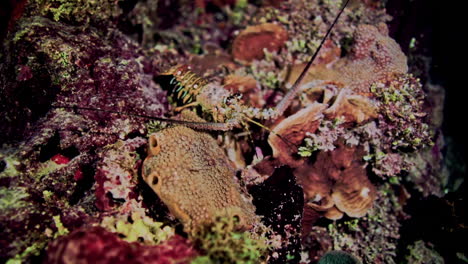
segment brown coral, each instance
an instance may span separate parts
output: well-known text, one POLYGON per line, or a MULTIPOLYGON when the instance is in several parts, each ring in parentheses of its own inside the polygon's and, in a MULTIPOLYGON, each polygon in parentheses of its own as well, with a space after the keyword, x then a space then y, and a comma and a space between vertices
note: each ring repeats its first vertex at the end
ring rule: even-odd
POLYGON ((301 144, 307 132, 313 133, 318 127, 323 117, 323 110, 326 108, 327 104, 314 103, 290 116, 281 122, 273 129, 268 138, 268 141, 273 151, 273 156, 283 163, 292 167, 296 167, 302 164, 303 160, 295 158, 297 151, 297 145, 301 144))
MULTIPOLYGON (((402 74, 408 72, 407 59, 397 43, 393 39, 388 36, 388 30, 385 24, 380 24, 376 27, 371 25, 359 25, 354 34, 354 44, 349 55, 339 60, 330 68, 320 65, 312 66, 303 82, 304 84, 313 80, 320 80, 331 81, 342 84, 342 86, 347 87, 356 93, 367 96, 370 95, 370 88, 373 83, 382 80, 391 79, 394 74, 402 74)), ((303 67, 295 66, 292 70, 288 83, 292 83, 303 67)))
POLYGON ((324 212, 324 216, 330 219, 337 219, 341 218, 343 213, 353 217, 362 217, 372 205, 375 199, 376 193, 375 189, 368 179, 362 159, 363 152, 360 148, 350 147, 340 143, 334 151, 323 151, 318 153, 316 161, 312 164, 306 164, 296 169, 294 173, 303 188, 307 203, 307 205, 315 210, 324 212))
POLYGON ((285 43, 288 38, 287 31, 282 26, 271 23, 262 24, 248 27, 239 34, 235 39, 232 46, 232 55, 236 60, 249 63, 254 60, 261 60, 264 56, 264 48, 271 52, 278 51, 285 43))
POLYGON ((342 173, 342 179, 333 186, 332 193, 333 202, 338 209, 343 212, 352 217, 361 217, 365 215, 367 211, 372 205, 375 199, 376 194, 375 187, 370 182, 367 177, 365 169, 361 166, 356 166, 345 169, 342 173))
POLYGON ((377 81, 383 79, 392 74, 399 73, 405 73, 408 71, 407 58, 396 41, 389 37, 387 26, 379 23, 378 27, 370 25, 359 25, 354 35, 355 43, 352 50, 351 56, 337 63, 335 69, 342 74, 343 82, 348 84, 353 91, 365 94, 370 93, 370 86, 377 81))
POLYGON ((150 136, 150 148, 149 155, 143 163, 142 175, 147 184, 154 190, 169 209, 184 225, 184 229, 189 233, 195 231, 205 223, 213 222, 216 216, 222 215, 230 217, 237 217, 240 221, 240 228, 248 228, 257 221, 254 207, 249 199, 242 194, 241 189, 235 178, 235 169, 216 142, 209 134, 195 131, 189 128, 181 126, 177 126, 160 131, 150 136))

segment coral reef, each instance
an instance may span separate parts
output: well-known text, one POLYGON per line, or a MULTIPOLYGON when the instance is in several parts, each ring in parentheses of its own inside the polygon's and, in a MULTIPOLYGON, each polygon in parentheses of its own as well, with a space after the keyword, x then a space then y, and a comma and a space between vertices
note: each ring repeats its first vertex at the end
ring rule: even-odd
MULTIPOLYGON (((282 116, 276 118, 272 113, 316 50, 344 1, 335 0, 282 0, 260 1, 232 0, 165 1, 151 0, 117 1, 10 0, 11 11, 0 11, 8 25, 1 25, 0 70, 0 212, 0 263, 92 263, 329 263, 346 260, 351 263, 446 262, 463 259, 462 244, 451 247, 433 237, 466 237, 466 228, 460 204, 465 168, 457 164, 450 140, 442 134, 444 87, 430 83, 428 65, 416 64, 413 47, 406 57, 387 26, 386 1, 350 1, 302 82, 298 93, 282 116), (239 121, 240 126, 230 131, 208 132, 183 126, 181 120, 192 122, 212 122, 239 121), (437 201, 441 209, 437 214, 423 206, 426 201, 437 201), (178 124, 150 121, 148 116, 178 119, 178 124), (439 213, 449 223, 438 229, 439 213), (204 84, 199 90, 189 90, 193 84, 204 84), (247 114, 258 118, 246 119, 247 114)), ((205 123, 196 123, 203 129, 209 126, 205 123)))

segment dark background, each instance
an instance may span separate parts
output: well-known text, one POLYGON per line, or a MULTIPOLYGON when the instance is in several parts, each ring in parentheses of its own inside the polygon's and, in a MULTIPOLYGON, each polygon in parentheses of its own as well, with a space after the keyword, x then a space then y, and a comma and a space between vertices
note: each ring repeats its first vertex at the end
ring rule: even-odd
POLYGON ((443 130, 445 135, 453 138, 457 149, 466 162, 468 131, 464 128, 468 123, 468 114, 466 93, 467 87, 465 81, 468 76, 467 67, 463 65, 466 46, 466 42, 461 39, 467 35, 468 29, 463 27, 466 16, 464 7, 456 5, 456 1, 412 0, 388 0, 387 6, 388 13, 394 17, 390 25, 391 35, 401 46, 404 52, 408 54, 409 41, 414 37, 419 41, 419 51, 432 58, 430 76, 432 82, 444 86, 446 90, 446 97, 443 130))

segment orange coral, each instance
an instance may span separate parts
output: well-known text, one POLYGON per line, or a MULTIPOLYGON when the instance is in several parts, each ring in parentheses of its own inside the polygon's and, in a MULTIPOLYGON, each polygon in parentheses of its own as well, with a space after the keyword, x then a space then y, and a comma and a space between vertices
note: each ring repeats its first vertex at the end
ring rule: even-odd
POLYGON ((271 52, 277 51, 284 45, 288 38, 287 32, 282 26, 271 23, 262 24, 248 27, 239 34, 235 39, 232 46, 232 55, 236 60, 249 63, 254 60, 261 60, 264 56, 264 48, 271 52))
POLYGON ((323 117, 323 111, 327 105, 318 103, 314 103, 290 116, 282 121, 273 129, 268 138, 268 141, 273 151, 273 157, 277 158, 279 161, 292 167, 296 167, 302 164, 304 160, 296 158, 297 152, 297 148, 296 146, 301 144, 307 132, 313 133, 318 127, 323 117))
POLYGON ((345 175, 343 183, 342 181, 334 185, 332 192, 333 201, 336 207, 341 211, 352 217, 360 217, 364 216, 369 208, 372 207, 373 201, 375 200, 376 194, 375 188, 365 176, 365 169, 353 168, 342 173, 345 175))

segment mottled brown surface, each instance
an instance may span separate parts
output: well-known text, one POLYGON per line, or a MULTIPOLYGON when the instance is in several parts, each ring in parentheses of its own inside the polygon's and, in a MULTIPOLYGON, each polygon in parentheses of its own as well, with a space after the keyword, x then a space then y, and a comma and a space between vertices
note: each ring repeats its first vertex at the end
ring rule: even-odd
POLYGON ((306 164, 296 169, 294 173, 298 181, 303 188, 307 205, 319 212, 324 212, 324 216, 330 219, 335 220, 341 218, 345 212, 350 217, 363 217, 373 205, 376 196, 376 192, 375 188, 368 178, 365 166, 362 160, 363 153, 361 148, 357 147, 351 147, 340 143, 334 151, 323 151, 318 153, 316 160, 313 164, 306 164))
MULTIPOLYGON (((329 67, 318 65, 311 67, 302 83, 305 84, 312 81, 322 80, 334 82, 350 89, 355 93, 362 95, 369 96, 370 88, 373 83, 383 80, 392 79, 395 74, 400 74, 408 72, 407 59, 400 47, 393 39, 389 37, 387 28, 383 23, 376 26, 363 24, 358 26, 354 34, 354 42, 350 54, 338 60, 329 67)), ((304 66, 302 65, 296 65, 292 67, 287 83, 291 85, 299 75, 304 66)))
POLYGON ((270 52, 276 52, 284 45, 288 38, 287 32, 283 26, 271 23, 266 23, 248 27, 239 34, 234 41, 232 47, 232 55, 236 60, 244 62, 251 62, 256 59, 259 60, 265 57, 264 50, 265 48, 270 52))
POLYGON ((235 178, 235 170, 223 151, 209 134, 197 131, 181 126, 175 126, 150 135, 150 148, 149 155, 143 163, 143 178, 169 208, 172 213, 183 223, 185 231, 189 233, 197 230, 201 225, 214 221, 216 216, 237 216, 240 220, 240 228, 248 228, 257 220, 254 207, 249 199, 242 192, 240 187, 235 178))
POLYGON ((277 158, 282 163, 292 167, 298 167, 305 161, 302 159, 296 155, 297 151, 296 145, 299 145, 303 140, 307 132, 313 133, 319 126, 323 118, 323 111, 327 106, 326 104, 314 103, 290 116, 278 124, 272 131, 273 131, 268 138, 268 140, 273 152, 273 157, 277 158))

